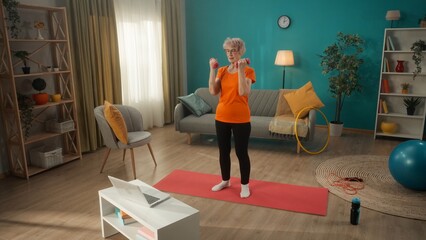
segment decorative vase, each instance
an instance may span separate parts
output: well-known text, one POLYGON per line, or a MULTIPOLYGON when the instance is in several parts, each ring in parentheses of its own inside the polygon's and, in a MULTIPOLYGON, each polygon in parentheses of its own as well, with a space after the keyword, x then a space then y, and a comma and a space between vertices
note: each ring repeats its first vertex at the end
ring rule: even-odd
POLYGON ((329 127, 330 125, 330 136, 335 136, 340 137, 342 135, 343 127, 343 123, 334 123, 330 122, 329 127))
POLYGON ((398 72, 404 72, 404 61, 402 60, 397 60, 397 64, 395 68, 395 71, 398 72))
POLYGON ((407 109, 406 107, 407 113, 407 115, 414 115, 415 109, 415 107, 408 107, 407 109))
POLYGON ((36 105, 42 105, 46 104, 49 100, 49 95, 46 93, 40 93, 36 94, 32 94, 34 95, 32 96, 34 101, 35 101, 36 105))
POLYGON ((41 33, 41 30, 39 29, 37 29, 37 35, 36 39, 39 40, 44 40, 44 38, 41 33))
POLYGON ((383 123, 382 121, 380 127, 383 132, 383 133, 392 134, 396 132, 398 128, 397 124, 393 122, 387 122, 383 121, 383 123))
POLYGON ((61 100, 61 94, 55 94, 51 96, 53 102, 60 102, 61 100))

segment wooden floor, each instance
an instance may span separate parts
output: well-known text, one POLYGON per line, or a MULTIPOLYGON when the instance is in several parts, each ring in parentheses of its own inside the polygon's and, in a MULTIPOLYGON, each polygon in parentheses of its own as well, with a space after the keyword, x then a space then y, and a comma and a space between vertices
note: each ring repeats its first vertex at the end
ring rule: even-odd
MULTIPOLYGON (((21 239, 102 239, 99 213, 98 190, 110 187, 107 174, 128 180, 132 179, 132 171, 129 156, 123 164, 121 160, 122 152, 112 151, 104 173, 98 174, 106 148, 95 152, 84 154, 83 160, 78 160, 32 177, 28 181, 10 176, 0 181, 0 240, 21 239)), ((350 203, 329 193, 328 213, 325 217, 300 213, 290 212, 188 196, 171 193, 172 196, 200 210, 200 222, 201 240, 292 239, 312 239, 319 240, 342 239, 346 240, 355 239, 426 239, 426 222, 397 217, 362 208, 361 213, 360 225, 354 226, 349 223, 350 203)), ((306 153, 295 154, 295 143, 289 142, 257 140, 251 141, 249 150, 252 166, 251 178, 261 180, 308 186, 320 186, 315 179, 315 170, 319 163, 330 158, 347 155, 360 154, 388 155, 399 142, 385 139, 374 140, 371 134, 349 132, 340 137, 331 138, 330 144, 326 151, 318 155, 310 155, 306 153)), ((154 184, 175 169, 181 169, 214 174, 219 174, 218 151, 214 137, 210 136, 194 136, 192 145, 186 145, 186 135, 176 132, 172 126, 151 130, 153 137, 152 145, 158 164, 156 169, 146 146, 135 150, 138 179, 150 184, 154 184)), ((239 177, 239 170, 236 157, 232 152, 232 176, 239 177)), ((125 239, 122 235, 117 234, 108 239, 125 239)))

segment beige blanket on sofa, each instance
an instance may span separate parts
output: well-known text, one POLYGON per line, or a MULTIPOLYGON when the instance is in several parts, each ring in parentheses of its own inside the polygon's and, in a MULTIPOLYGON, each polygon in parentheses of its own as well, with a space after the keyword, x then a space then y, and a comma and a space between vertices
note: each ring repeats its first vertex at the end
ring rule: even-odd
MULTIPOLYGON (((269 125, 269 130, 271 134, 284 135, 295 135, 295 130, 294 132, 295 124, 295 119, 293 115, 278 115, 280 116, 275 116, 271 121, 269 125)), ((308 123, 307 118, 303 118, 305 119, 298 119, 297 124, 297 129, 299 138, 300 137, 306 137, 308 132, 308 126, 307 128, 308 123)))
MULTIPOLYGON (((295 119, 294 115, 291 111, 290 107, 287 102, 285 98, 284 99, 285 90, 281 89, 280 94, 277 105, 277 108, 275 116, 271 121, 269 125, 269 130, 271 134, 276 135, 280 135, 286 137, 295 135, 294 127, 295 125, 295 119)), ((306 137, 308 133, 308 118, 306 117, 302 119, 298 119, 297 124, 298 137, 306 137)))

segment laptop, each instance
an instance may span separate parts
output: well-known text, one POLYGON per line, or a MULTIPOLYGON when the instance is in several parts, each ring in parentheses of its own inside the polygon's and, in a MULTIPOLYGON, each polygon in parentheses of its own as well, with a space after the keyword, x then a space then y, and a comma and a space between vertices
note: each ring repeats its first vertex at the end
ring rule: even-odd
POLYGON ((125 199, 148 207, 152 207, 162 202, 170 197, 170 195, 166 193, 160 191, 152 187, 141 185, 137 185, 108 175, 108 177, 114 187, 119 193, 121 197, 125 199))

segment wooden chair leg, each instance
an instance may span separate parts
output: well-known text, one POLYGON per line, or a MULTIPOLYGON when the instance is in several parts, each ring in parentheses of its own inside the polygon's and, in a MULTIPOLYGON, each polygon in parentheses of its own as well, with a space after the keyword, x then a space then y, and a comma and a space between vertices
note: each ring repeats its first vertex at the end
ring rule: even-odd
POLYGON ((135 163, 134 152, 133 148, 129 149, 131 150, 131 158, 133 171, 134 179, 136 179, 136 170, 135 163))
POLYGON ((155 164, 156 167, 157 165, 152 149, 150 143, 147 144, 152 157, 155 164))
POLYGON ((123 152, 123 161, 124 163, 126 153, 126 149, 124 149, 123 152))
POLYGON ((111 149, 112 148, 108 148, 108 149, 104 158, 104 160, 101 168, 100 173, 102 173, 105 165, 110 153, 111 149))
POLYGON ((187 142, 190 146, 192 141, 191 137, 191 133, 187 133, 187 142))

